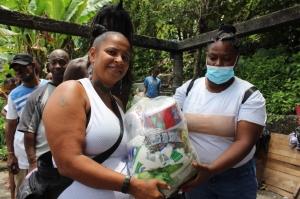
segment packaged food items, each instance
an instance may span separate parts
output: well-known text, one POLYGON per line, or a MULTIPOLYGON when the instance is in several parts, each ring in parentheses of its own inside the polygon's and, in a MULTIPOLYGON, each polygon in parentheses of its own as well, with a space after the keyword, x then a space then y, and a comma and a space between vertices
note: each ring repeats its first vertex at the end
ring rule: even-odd
POLYGON ((191 163, 195 161, 200 163, 199 159, 194 149, 189 140, 187 126, 185 118, 178 105, 172 97, 167 97, 158 97, 151 100, 143 98, 136 103, 129 109, 125 115, 124 120, 125 129, 128 133, 130 142, 127 143, 129 163, 128 164, 132 177, 135 177, 139 179, 157 179, 165 181, 172 189, 168 191, 162 189, 161 192, 166 196, 171 195, 177 188, 181 184, 193 177, 198 172, 192 167, 191 163))

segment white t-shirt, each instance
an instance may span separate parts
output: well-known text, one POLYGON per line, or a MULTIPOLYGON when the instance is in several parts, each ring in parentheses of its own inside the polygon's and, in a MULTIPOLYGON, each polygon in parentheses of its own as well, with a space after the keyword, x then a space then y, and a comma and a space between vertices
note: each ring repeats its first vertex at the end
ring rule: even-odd
MULTIPOLYGON (((210 164, 225 151, 234 142, 237 128, 237 122, 242 120, 265 126, 267 115, 266 117, 265 99, 259 91, 255 91, 243 105, 242 102, 245 92, 253 85, 236 77, 234 82, 225 90, 219 93, 212 93, 207 90, 205 84, 205 77, 195 80, 194 84, 187 97, 186 96, 186 92, 190 82, 190 80, 177 89, 174 97, 183 111, 187 120, 190 139, 197 152, 202 164, 210 164)), ((233 167, 235 168, 241 166, 246 163, 252 158, 255 151, 255 145, 250 153, 239 163, 233 167)))
MULTIPOLYGON (((28 98, 33 91, 47 83, 47 81, 43 79, 41 79, 41 83, 36 87, 32 88, 25 87, 23 84, 12 90, 8 98, 8 107, 7 112, 6 119, 13 120, 20 118, 22 114, 22 112, 28 98)), ((24 140, 24 133, 20 132, 16 130, 14 140, 14 148, 15 156, 16 156, 18 160, 18 164, 20 169, 28 169, 29 165, 26 152, 25 153, 24 140)))
POLYGON ((3 108, 7 113, 8 108, 8 104, 6 104, 3 108))

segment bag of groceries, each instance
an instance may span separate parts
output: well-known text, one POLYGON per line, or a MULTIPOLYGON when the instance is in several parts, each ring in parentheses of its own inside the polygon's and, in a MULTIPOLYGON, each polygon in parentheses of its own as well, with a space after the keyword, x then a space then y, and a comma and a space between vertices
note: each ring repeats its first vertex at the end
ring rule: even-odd
POLYGON ((184 116, 175 100, 171 97, 162 96, 153 99, 143 98, 135 103, 126 113, 124 119, 125 130, 128 132, 129 137, 129 141, 127 145, 129 162, 128 164, 131 176, 140 179, 158 179, 166 182, 171 188, 171 190, 159 190, 166 196, 170 196, 177 188, 181 184, 193 177, 197 172, 197 170, 193 168, 191 163, 195 161, 200 163, 199 159, 194 149, 189 140, 187 125, 184 116))

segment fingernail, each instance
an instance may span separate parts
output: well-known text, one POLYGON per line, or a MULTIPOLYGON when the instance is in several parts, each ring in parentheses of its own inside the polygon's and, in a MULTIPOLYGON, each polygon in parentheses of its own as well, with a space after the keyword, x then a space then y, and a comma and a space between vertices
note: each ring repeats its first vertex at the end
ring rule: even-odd
POLYGON ((169 185, 168 187, 169 191, 171 189, 169 185))

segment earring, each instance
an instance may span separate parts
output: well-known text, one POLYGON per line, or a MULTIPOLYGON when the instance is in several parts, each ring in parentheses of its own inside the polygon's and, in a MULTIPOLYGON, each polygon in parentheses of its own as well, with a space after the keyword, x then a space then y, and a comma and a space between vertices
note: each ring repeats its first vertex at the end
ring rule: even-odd
POLYGON ((119 81, 120 85, 120 94, 122 94, 122 79, 119 81))

